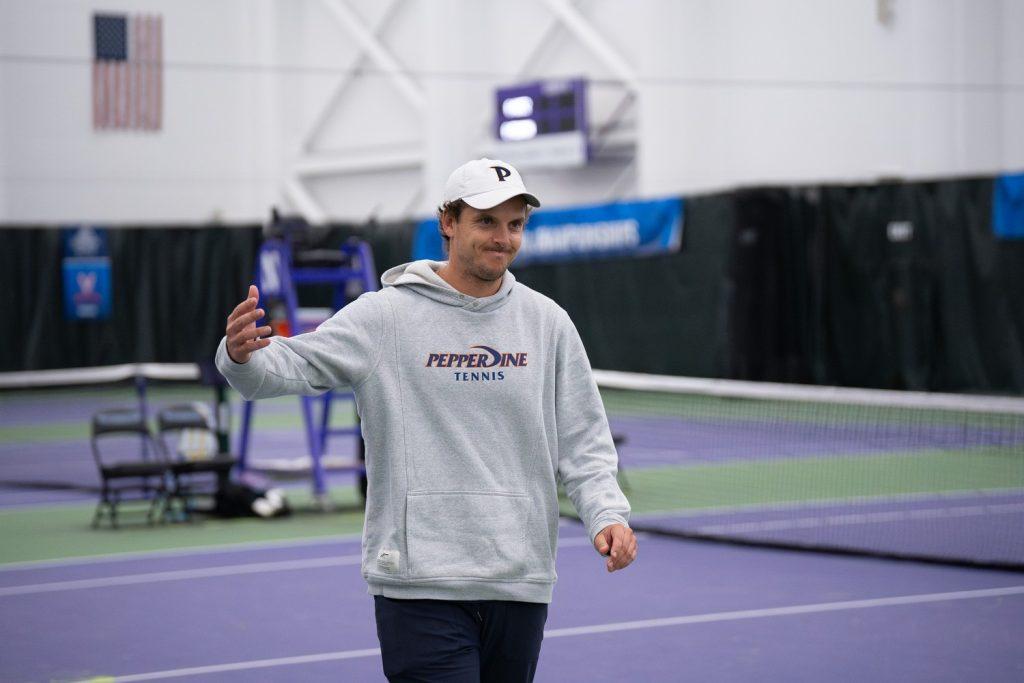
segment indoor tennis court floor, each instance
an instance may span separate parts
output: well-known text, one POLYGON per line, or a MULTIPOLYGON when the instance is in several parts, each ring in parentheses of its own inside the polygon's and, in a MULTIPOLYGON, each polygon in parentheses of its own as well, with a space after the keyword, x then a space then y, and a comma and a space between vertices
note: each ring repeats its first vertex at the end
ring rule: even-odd
MULTIPOLYGON (((0 681, 153 680, 234 681, 382 681, 372 609, 358 563, 361 518, 351 479, 332 480, 332 493, 341 507, 330 515, 301 509, 306 483, 289 490, 297 514, 281 520, 216 520, 148 526, 137 521, 120 530, 89 528, 97 484, 84 426, 88 412, 105 402, 91 391, 71 402, 63 393, 9 395, 1 401, 5 416, 0 427, 0 681), (65 481, 77 485, 68 489, 22 486, 23 481, 65 481)), ((1024 681, 1024 574, 723 545, 644 536, 636 564, 610 576, 576 523, 564 521, 557 564, 558 576, 537 681, 1024 681)), ((256 452, 293 451, 302 446, 295 401, 267 404, 256 452)), ((163 401, 205 397, 205 393, 159 396, 163 401)))
MULTIPOLYGON (((1024 579, 1019 574, 737 547, 644 537, 639 561, 627 571, 608 575, 578 526, 567 522, 562 529, 558 563, 559 581, 548 622, 537 681, 966 681, 1020 681, 1024 675, 1024 579)), ((359 572, 357 536, 336 537, 12 564, 0 570, 0 677, 5 681, 87 680, 105 676, 121 681, 186 679, 200 681, 382 681, 370 600, 359 572)))

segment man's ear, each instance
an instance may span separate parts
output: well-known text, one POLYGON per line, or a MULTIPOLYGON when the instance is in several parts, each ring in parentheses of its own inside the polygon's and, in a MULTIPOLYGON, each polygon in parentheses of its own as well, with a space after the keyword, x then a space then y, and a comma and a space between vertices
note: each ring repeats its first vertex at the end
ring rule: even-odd
POLYGON ((454 230, 453 225, 454 219, 451 213, 446 211, 442 214, 441 225, 442 233, 447 237, 451 238, 454 230))

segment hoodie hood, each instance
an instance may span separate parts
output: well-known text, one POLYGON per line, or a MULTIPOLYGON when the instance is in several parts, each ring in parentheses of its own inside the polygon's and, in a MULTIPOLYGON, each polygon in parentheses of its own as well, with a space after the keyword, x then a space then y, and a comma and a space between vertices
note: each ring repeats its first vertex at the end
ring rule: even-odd
POLYGON ((480 298, 473 297, 459 292, 438 275, 437 271, 448 263, 445 261, 420 260, 391 268, 382 275, 381 280, 384 287, 402 287, 443 304, 454 306, 470 311, 483 312, 493 310, 505 304, 512 293, 515 279, 511 272, 506 271, 499 291, 492 296, 480 298))

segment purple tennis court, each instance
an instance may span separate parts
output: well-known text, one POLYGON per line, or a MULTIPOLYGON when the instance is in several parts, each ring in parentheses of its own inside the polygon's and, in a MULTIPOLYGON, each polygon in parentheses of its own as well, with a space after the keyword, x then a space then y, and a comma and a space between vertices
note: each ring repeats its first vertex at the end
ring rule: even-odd
MULTIPOLYGON (((1024 583, 1019 575, 861 559, 820 556, 642 538, 642 559, 632 571, 609 575, 575 525, 563 526, 558 562, 559 582, 550 614, 537 681, 816 680, 1018 681, 1024 669, 1018 636, 1024 626, 1024 583)), ((382 680, 371 603, 358 570, 358 539, 328 539, 320 542, 62 562, 7 568, 0 573, 0 630, 4 635, 3 679, 12 681, 75 680, 109 676, 118 681, 186 679, 200 681, 303 680, 382 680)))
MULTIPOLYGON (((660 533, 642 535, 640 559, 627 571, 609 575, 577 524, 566 520, 561 527, 557 584, 536 681, 707 681, 1020 680, 1024 670, 1018 635, 1024 628, 1024 573, 709 543, 661 536, 660 532, 794 546, 980 560, 995 565, 1024 563, 1024 510, 1019 421, 965 418, 958 424, 880 419, 850 421, 847 414, 811 421, 804 415, 751 414, 751 405, 728 403, 725 417, 686 413, 664 398, 641 392, 642 400, 624 404, 622 394, 606 399, 619 446, 623 485, 634 507, 633 527, 660 533)), ((79 423, 85 419, 81 398, 57 394, 16 402, 4 425, 13 436, 0 443, 0 513, 8 523, 0 577, 0 679, 15 681, 290 681, 383 680, 371 601, 359 570, 358 509, 339 515, 303 512, 284 527, 275 522, 132 525, 120 531, 87 529, 99 479, 79 423)), ((306 452, 294 399, 260 405, 253 434, 252 462, 278 460, 306 452)), ((352 473, 335 473, 329 480, 333 491, 354 493, 352 473)), ((352 439, 336 439, 327 454, 349 459, 355 451, 352 439)), ((299 499, 309 488, 308 479, 289 483, 288 496, 299 499)), ((182 397, 155 392, 154 409, 182 397)), ((132 400, 129 393, 102 403, 104 407, 132 400)), ((117 446, 129 452, 139 445, 130 441, 117 446)))

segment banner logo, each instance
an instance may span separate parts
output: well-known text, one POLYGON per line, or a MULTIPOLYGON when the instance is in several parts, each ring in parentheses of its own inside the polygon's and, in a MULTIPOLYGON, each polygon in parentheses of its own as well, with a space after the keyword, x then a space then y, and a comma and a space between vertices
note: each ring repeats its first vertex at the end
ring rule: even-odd
MULTIPOLYGON (((537 263, 550 263, 594 259, 641 257, 678 251, 682 241, 685 202, 679 198, 615 203, 566 209, 545 209, 532 213, 523 233, 522 245, 515 261, 516 266, 537 263)), ((446 259, 436 218, 419 223, 413 245, 413 259, 446 259)))

